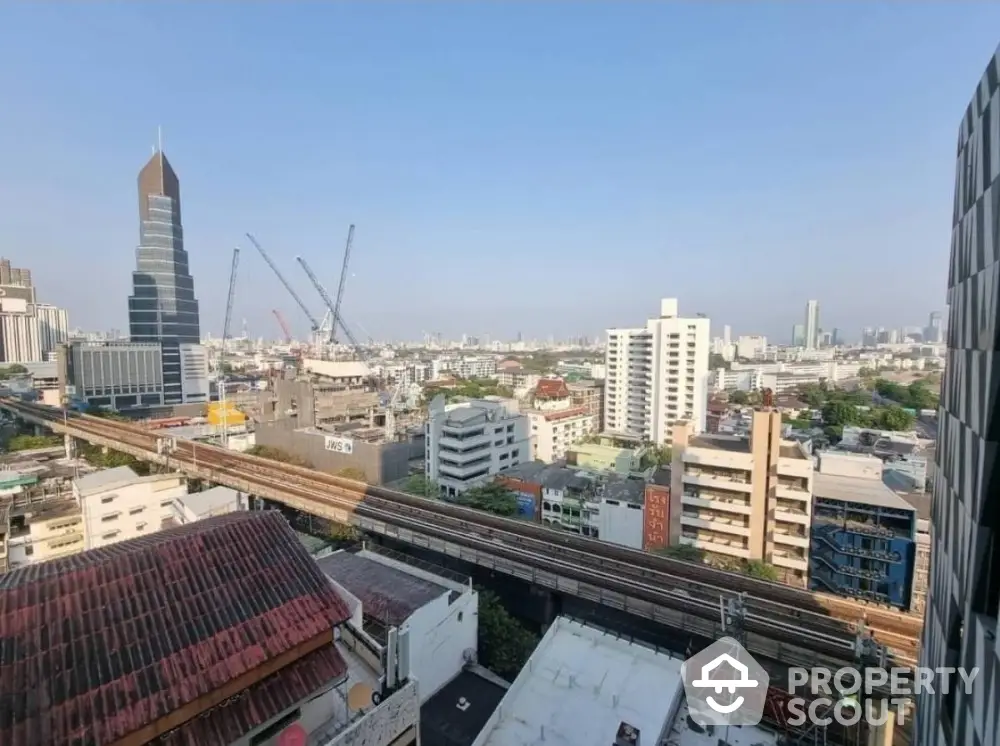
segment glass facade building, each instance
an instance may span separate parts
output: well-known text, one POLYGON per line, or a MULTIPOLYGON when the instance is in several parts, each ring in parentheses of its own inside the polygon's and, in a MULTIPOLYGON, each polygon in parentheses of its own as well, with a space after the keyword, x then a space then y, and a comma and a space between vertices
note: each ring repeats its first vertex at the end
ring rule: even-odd
POLYGON ((138 343, 159 343, 162 349, 164 404, 181 403, 183 399, 180 344, 200 344, 199 307, 184 245, 181 218, 179 181, 163 152, 156 152, 139 174, 140 241, 136 251, 136 269, 133 273, 133 292, 129 299, 130 341, 138 343))
POLYGON ((948 686, 920 693, 917 705, 914 746, 995 746, 1000 740, 1000 556, 1000 238, 1000 49, 988 64, 959 123, 948 286, 947 359, 940 404, 931 521, 931 567, 920 662, 922 666, 979 669, 978 677, 967 690, 955 672, 948 686))

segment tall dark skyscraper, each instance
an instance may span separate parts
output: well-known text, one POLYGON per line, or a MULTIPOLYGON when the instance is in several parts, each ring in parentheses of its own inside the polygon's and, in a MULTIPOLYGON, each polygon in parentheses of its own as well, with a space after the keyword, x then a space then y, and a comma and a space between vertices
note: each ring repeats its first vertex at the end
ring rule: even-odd
POLYGON ((942 390, 932 508, 931 569, 921 655, 922 666, 979 669, 969 692, 958 675, 952 675, 947 690, 935 679, 933 693, 925 691, 918 699, 915 743, 919 746, 993 746, 1000 741, 1000 651, 998 623, 1000 608, 1000 349, 1000 49, 985 71, 959 126, 950 267, 948 281, 947 363, 942 390))
POLYGON ((193 279, 190 273, 187 253, 184 249, 181 219, 179 180, 163 152, 158 149, 141 171, 138 178, 140 230, 139 244, 136 250, 136 269, 133 273, 133 292, 129 299, 130 341, 159 343, 162 347, 164 404, 182 403, 182 374, 181 345, 200 343, 199 305, 194 293, 193 279))

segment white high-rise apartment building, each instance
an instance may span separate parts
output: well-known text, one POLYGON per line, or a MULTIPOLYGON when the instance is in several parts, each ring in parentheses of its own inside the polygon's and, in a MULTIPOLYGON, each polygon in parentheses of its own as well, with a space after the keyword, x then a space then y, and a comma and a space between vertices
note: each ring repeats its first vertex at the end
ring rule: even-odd
POLYGON ((681 420, 691 422, 697 433, 704 430, 706 417, 709 355, 710 349, 709 318, 679 318, 677 299, 662 299, 660 317, 647 320, 646 327, 611 329, 607 330, 605 405, 605 427, 607 431, 623 433, 661 444, 671 444, 673 424, 681 420))
POLYGON ((817 349, 819 340, 819 305, 817 300, 808 300, 806 307, 805 330, 805 345, 806 349, 817 349))
POLYGON ((55 351, 59 345, 67 342, 69 337, 68 311, 49 304, 36 304, 35 309, 38 321, 41 353, 44 357, 55 351))

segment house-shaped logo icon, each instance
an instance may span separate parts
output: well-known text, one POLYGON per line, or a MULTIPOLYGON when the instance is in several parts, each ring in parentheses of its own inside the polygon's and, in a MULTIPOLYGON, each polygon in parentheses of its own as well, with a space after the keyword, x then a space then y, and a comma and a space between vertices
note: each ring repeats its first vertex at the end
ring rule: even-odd
POLYGON ((749 725, 758 723, 762 718, 769 680, 766 672, 735 639, 726 637, 719 640, 685 661, 683 668, 684 682, 690 715, 695 722, 704 725, 749 725))

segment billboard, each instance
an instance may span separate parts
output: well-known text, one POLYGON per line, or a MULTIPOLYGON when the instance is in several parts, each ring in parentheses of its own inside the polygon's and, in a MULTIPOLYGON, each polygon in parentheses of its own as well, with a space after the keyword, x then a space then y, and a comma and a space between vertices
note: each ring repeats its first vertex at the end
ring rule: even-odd
POLYGON ((353 452, 353 441, 347 438, 331 436, 325 436, 325 450, 350 456, 353 452))
POLYGON ((668 530, 669 487, 657 485, 647 485, 645 492, 645 502, 643 518, 643 550, 650 551, 667 547, 669 541, 668 530))
POLYGON ((517 502, 517 516, 524 517, 534 518, 536 509, 535 496, 530 493, 522 492, 516 492, 517 502))

